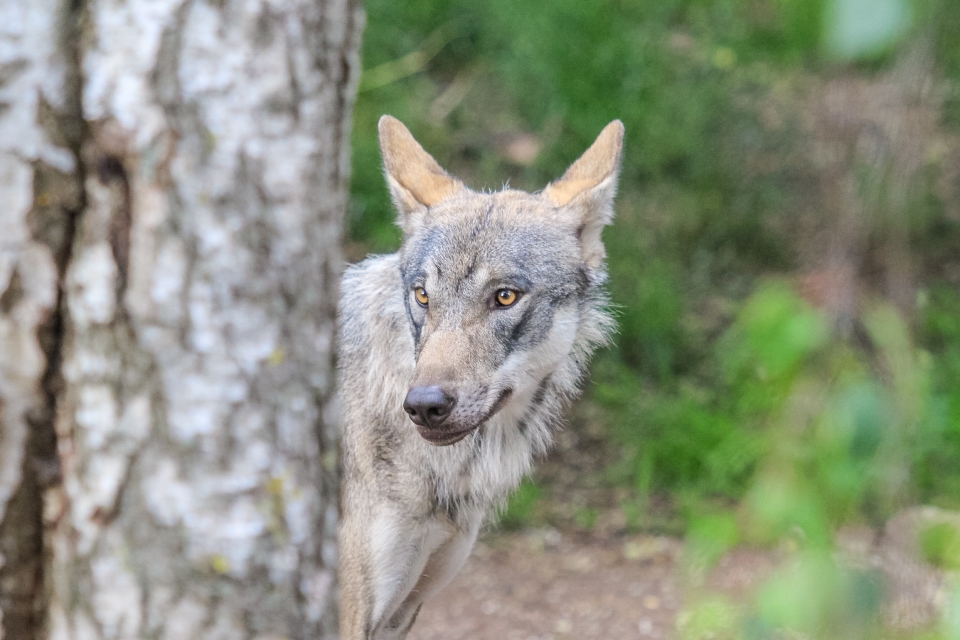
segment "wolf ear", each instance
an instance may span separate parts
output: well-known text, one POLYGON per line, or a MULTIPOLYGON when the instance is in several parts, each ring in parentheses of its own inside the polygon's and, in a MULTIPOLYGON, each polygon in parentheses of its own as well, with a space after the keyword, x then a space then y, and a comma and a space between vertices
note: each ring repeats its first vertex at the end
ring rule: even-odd
POLYGON ((439 203, 465 187, 460 181, 446 173, 431 155, 426 152, 402 123, 392 116, 383 115, 378 123, 379 138, 385 173, 393 201, 400 212, 398 223, 405 233, 410 233, 421 221, 428 208, 439 203))
POLYGON ((599 266, 605 256, 601 235, 603 227, 611 222, 613 217, 613 201, 615 196, 621 161, 624 132, 622 121, 614 120, 605 127, 591 146, 567 170, 562 177, 545 188, 543 194, 551 203, 573 216, 581 243, 584 260, 591 266, 599 266))

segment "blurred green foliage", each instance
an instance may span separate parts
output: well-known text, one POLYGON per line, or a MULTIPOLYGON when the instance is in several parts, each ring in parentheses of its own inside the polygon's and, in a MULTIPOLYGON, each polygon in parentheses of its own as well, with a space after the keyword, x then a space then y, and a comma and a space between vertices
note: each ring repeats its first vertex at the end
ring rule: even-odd
POLYGON ((525 479, 514 493, 508 505, 500 515, 500 525, 507 529, 519 529, 529 521, 536 505, 541 496, 541 490, 531 479, 525 479))
POLYGON ((912 21, 912 3, 908 0, 830 0, 827 4, 824 20, 824 49, 829 56, 841 60, 851 60, 881 55, 890 48, 909 31, 912 21))
POLYGON ((920 544, 925 557, 932 565, 953 570, 960 569, 960 530, 951 524, 942 522, 934 524, 920 532, 920 544))
MULTIPOLYGON (((611 290, 620 329, 614 347, 598 354, 586 398, 615 450, 604 481, 627 491, 622 506, 629 527, 648 526, 652 496, 662 496, 688 524, 691 564, 706 567, 739 542, 792 545, 796 561, 771 580, 748 608, 709 593, 690 605, 679 637, 777 638, 776 629, 790 628, 816 638, 875 637, 881 587, 875 574, 838 568, 830 558, 835 529, 854 522, 877 528, 904 505, 926 503, 960 509, 960 298, 954 277, 960 258, 960 222, 948 215, 935 178, 913 187, 905 209, 918 293, 915 308, 904 310, 875 292, 839 330, 835 315, 800 296, 800 220, 810 204, 817 176, 793 152, 803 132, 805 86, 843 71, 867 77, 882 72, 917 41, 929 42, 936 59, 944 131, 956 134, 960 117, 960 2, 943 0, 555 0, 545 3, 368 0, 363 55, 365 72, 355 113, 348 255, 393 251, 401 241, 380 169, 375 122, 385 112, 402 119, 437 160, 476 188, 542 188, 583 151, 609 120, 623 119, 628 133, 616 225, 607 235, 611 290), (771 123, 769 103, 788 104, 771 123), (524 139, 532 150, 514 149, 524 139)), ((942 567, 958 562, 954 534, 934 527, 922 539, 925 556, 942 567)), ((502 523, 517 528, 530 519, 542 492, 527 480, 508 506, 502 523)), ((584 530, 594 526, 598 512, 588 505, 573 517, 584 530)), ((865 198, 881 202, 887 191, 864 179, 865 198)), ((960 638, 960 623, 947 620, 941 638, 960 638)), ((877 220, 871 243, 890 231, 891 223, 877 220)))

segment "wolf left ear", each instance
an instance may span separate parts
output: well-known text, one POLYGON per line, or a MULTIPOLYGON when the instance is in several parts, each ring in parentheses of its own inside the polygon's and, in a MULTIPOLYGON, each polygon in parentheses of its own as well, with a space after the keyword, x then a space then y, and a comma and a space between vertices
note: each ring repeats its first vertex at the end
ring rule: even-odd
POLYGON ((571 165, 560 179, 548 185, 542 193, 553 204, 574 217, 585 263, 593 267, 599 266, 605 256, 601 235, 603 227, 611 222, 613 217, 613 201, 615 196, 621 161, 624 132, 624 126, 620 120, 614 120, 603 129, 593 144, 571 165))
POLYGON ((407 235, 420 223, 428 208, 441 202, 465 187, 460 181, 446 173, 431 155, 426 152, 402 123, 392 116, 383 115, 378 124, 380 146, 387 180, 393 200, 399 212, 398 224, 407 235))

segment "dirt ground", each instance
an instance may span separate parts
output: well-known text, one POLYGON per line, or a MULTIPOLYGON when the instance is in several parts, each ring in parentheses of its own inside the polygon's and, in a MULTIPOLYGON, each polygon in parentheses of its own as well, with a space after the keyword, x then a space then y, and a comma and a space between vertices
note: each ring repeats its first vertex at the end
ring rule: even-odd
MULTIPOLYGON (((443 593, 426 602, 410 635, 410 640, 595 640, 668 639, 677 637, 678 620, 689 585, 684 584, 681 540, 669 537, 645 536, 591 537, 546 529, 527 532, 489 534, 479 542, 464 569, 443 593)), ((837 542, 847 564, 870 564, 887 576, 888 588, 883 614, 887 624, 902 631, 929 628, 939 617, 947 588, 944 575, 918 559, 907 538, 912 516, 893 520, 879 546, 869 530, 844 531, 837 542)), ((775 570, 786 556, 775 550, 736 548, 721 559, 703 585, 738 600, 775 570)))
MULTIPOLYGON (((676 563, 682 545, 676 538, 640 536, 617 539, 568 539, 552 529, 523 533, 490 535, 479 543, 463 571, 443 593, 426 603, 410 636, 411 640, 445 640, 467 638, 478 640, 663 639, 673 637, 683 592, 676 563)), ((761 553, 736 553, 727 558, 711 581, 737 591, 749 585, 773 567, 772 559, 761 553)))

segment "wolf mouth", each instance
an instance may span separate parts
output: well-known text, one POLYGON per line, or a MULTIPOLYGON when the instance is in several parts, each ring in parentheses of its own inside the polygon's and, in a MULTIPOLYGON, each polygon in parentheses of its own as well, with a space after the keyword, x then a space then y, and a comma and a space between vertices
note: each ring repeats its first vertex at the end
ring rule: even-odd
POLYGON ((496 400, 488 412, 478 421, 473 425, 464 429, 439 431, 430 429, 425 427, 417 426, 419 434, 429 443, 435 446, 450 446, 460 441, 495 415, 504 405, 513 393, 513 389, 507 388, 500 392, 496 400))

